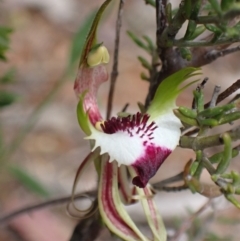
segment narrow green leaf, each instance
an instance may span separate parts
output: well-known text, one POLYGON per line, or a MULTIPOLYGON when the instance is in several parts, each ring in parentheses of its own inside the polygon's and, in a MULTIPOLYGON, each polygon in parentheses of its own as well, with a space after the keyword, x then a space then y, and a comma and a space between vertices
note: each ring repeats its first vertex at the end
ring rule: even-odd
POLYGON ((0 60, 1 58, 4 62, 6 59, 5 54, 6 52, 9 48, 9 44, 10 40, 9 39, 9 35, 12 31, 13 30, 9 28, 4 26, 0 26, 0 60))
POLYGON ((138 59, 141 63, 143 67, 149 70, 153 69, 152 68, 151 64, 144 58, 140 56, 138 56, 138 59))
POLYGON ((153 42, 148 36, 144 35, 143 38, 148 44, 148 48, 152 50, 154 50, 156 48, 153 42))
POLYGON ((26 171, 19 167, 15 166, 12 166, 8 167, 9 172, 21 183, 27 188, 31 191, 43 197, 49 197, 49 193, 33 176, 29 175, 26 171))
POLYGON ((9 69, 1 78, 0 76, 0 81, 2 84, 6 84, 12 82, 13 82, 15 76, 16 70, 13 68, 9 69))
POLYGON ((128 36, 133 40, 133 42, 141 48, 147 51, 148 53, 149 51, 149 50, 148 46, 143 43, 137 36, 130 31, 127 31, 128 36))
POLYGON ((218 1, 219 0, 209 0, 209 4, 210 3, 212 7, 218 15, 221 15, 222 13, 220 5, 218 1))
POLYGON ((4 107, 11 104, 15 101, 16 101, 17 97, 16 94, 12 93, 13 92, 9 92, 2 90, 0 90, 0 108, 4 107))
POLYGON ((235 0, 221 0, 221 8, 224 12, 225 11, 229 10, 232 6, 234 4, 235 0))

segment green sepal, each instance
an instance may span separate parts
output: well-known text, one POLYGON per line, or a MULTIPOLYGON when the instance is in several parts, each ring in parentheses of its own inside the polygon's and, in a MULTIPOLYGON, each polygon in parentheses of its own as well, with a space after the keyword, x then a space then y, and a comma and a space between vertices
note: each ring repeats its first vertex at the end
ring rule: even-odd
POLYGON ((84 93, 79 96, 79 102, 77 106, 77 114, 78 122, 81 128, 85 133, 85 134, 90 135, 91 133, 91 131, 89 125, 89 121, 88 116, 84 109, 83 104, 85 96, 87 92, 85 91, 84 93))
POLYGON ((199 80, 197 80, 193 81, 181 88, 179 88, 179 85, 189 78, 201 74, 198 72, 200 68, 187 67, 175 73, 167 78, 159 85, 157 89, 154 97, 147 112, 150 114, 152 120, 153 119, 160 115, 165 113, 170 110, 175 108, 175 101, 177 97, 180 93, 182 91, 190 85, 194 83, 199 80))
POLYGON ((104 11, 108 5, 112 0, 106 0, 101 6, 97 12, 96 14, 90 30, 87 37, 85 44, 83 48, 82 56, 81 57, 79 66, 83 65, 81 64, 86 64, 87 57, 89 52, 91 51, 92 47, 96 45, 97 41, 96 34, 98 25, 104 11))

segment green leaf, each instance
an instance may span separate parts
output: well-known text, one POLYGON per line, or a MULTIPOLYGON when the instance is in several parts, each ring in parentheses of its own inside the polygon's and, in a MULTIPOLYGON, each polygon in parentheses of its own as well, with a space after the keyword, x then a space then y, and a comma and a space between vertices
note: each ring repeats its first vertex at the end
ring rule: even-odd
POLYGON ((235 1, 236 0, 221 0, 221 9, 224 11, 226 11, 230 9, 233 5, 235 1))
POLYGON ((8 167, 9 172, 20 182, 27 188, 31 191, 43 197, 49 197, 49 193, 33 176, 29 175, 26 171, 19 167, 15 166, 12 166, 8 167))
POLYGON ((2 84, 6 84, 12 82, 13 82, 15 76, 16 70, 13 68, 9 69, 1 78, 0 76, 0 81, 2 84))
POLYGON ((209 2, 216 13, 221 16, 222 15, 222 11, 219 3, 218 0, 209 0, 209 2))
POLYGON ((152 68, 151 64, 144 58, 140 56, 138 56, 138 59, 141 63, 143 67, 149 70, 153 69, 152 68))
POLYGON ((4 107, 11 104, 15 101, 16 101, 17 97, 16 94, 12 93, 13 92, 9 92, 2 90, 0 90, 0 108, 4 107))
POLYGON ((6 52, 9 48, 9 43, 10 43, 9 39, 9 35, 12 31, 13 30, 9 28, 4 26, 0 26, 0 59, 4 60, 5 61, 6 59, 5 54, 6 52))
POLYGON ((148 53, 149 51, 148 45, 147 47, 145 44, 141 41, 143 40, 141 40, 134 34, 130 31, 127 31, 128 36, 133 40, 133 42, 141 48, 147 51, 148 53))

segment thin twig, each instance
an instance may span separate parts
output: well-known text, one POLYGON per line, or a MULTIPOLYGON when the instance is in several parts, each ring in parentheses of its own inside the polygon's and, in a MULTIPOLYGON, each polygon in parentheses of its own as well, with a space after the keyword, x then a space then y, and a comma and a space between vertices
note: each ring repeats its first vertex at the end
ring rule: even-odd
POLYGON ((216 106, 217 99, 219 95, 220 89, 221 91, 221 86, 216 85, 213 92, 209 107, 211 108, 216 106))
POLYGON ((209 207, 211 203, 211 199, 209 199, 199 210, 189 217, 184 221, 179 229, 176 233, 172 239, 171 237, 171 241, 178 241, 180 239, 181 235, 185 233, 191 226, 194 220, 203 212, 209 207))
POLYGON ((118 74, 118 57, 119 49, 120 35, 120 31, 122 23, 122 20, 123 8, 125 0, 120 0, 119 8, 118 13, 116 24, 116 35, 115 40, 114 55, 114 59, 112 71, 111 76, 109 93, 108 97, 107 110, 107 114, 106 118, 109 119, 111 115, 112 109, 113 98, 114 94, 115 86, 118 74))
POLYGON ((211 59, 209 60, 213 61, 219 58, 219 57, 223 57, 227 55, 235 52, 240 51, 240 46, 236 46, 238 47, 228 48, 230 49, 225 49, 220 51, 214 50, 212 50, 206 54, 206 59, 211 59))
MULTIPOLYGON (((6 215, 0 217, 0 225, 3 225, 8 223, 13 219, 21 215, 34 211, 51 206, 60 205, 69 202, 71 198, 71 196, 67 196, 67 197, 58 198, 50 200, 37 204, 32 205, 22 208, 21 208, 6 215)), ((96 190, 84 193, 90 197, 95 197, 96 195, 96 190)), ((78 200, 83 199, 83 196, 81 195, 77 195, 74 200, 78 200)))
MULTIPOLYGON (((220 103, 222 101, 238 90, 240 89, 240 79, 238 79, 238 80, 225 90, 220 94, 219 95, 217 99, 216 104, 220 103)), ((204 107, 204 108, 208 108, 210 104, 210 102, 209 102, 205 104, 204 107)))

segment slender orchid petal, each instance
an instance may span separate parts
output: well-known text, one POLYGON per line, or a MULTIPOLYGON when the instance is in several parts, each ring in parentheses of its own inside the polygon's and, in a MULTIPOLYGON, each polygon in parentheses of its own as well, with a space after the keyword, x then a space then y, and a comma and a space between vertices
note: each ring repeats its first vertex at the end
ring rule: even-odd
MULTIPOLYGON (((138 194, 140 198, 138 199, 140 200, 146 216, 149 226, 151 229, 154 239, 154 241, 166 241, 167 239, 167 235, 165 227, 163 222, 156 205, 153 199, 154 194, 152 190, 150 185, 149 184, 144 188, 136 188, 138 194)), ((129 167, 128 169, 130 173, 133 177, 136 175, 135 171, 133 168, 129 167)))
POLYGON ((74 209, 81 213, 85 213, 83 214, 86 215, 86 213, 91 213, 89 212, 93 211, 93 206, 91 205, 88 209, 84 210, 79 210, 81 209, 77 208, 74 202, 74 199, 77 185, 81 176, 86 170, 89 166, 99 155, 99 149, 94 150, 96 151, 90 153, 83 161, 80 165, 77 171, 74 182, 72 189, 71 202, 69 202, 73 205, 74 209))
MULTIPOLYGON (((153 199, 151 198, 144 198, 140 199, 142 205, 150 228, 151 228, 153 234, 154 240, 155 241, 166 241, 167 239, 167 235, 165 227, 157 208, 157 207, 153 199)), ((141 188, 137 188, 137 191, 140 196, 145 196, 147 197, 153 195, 152 192, 152 191, 149 185, 142 189, 141 188)))
POLYGON ((137 202, 137 200, 133 198, 136 194, 136 186, 130 186, 129 180, 130 178, 129 176, 128 178, 127 167, 123 165, 121 165, 119 169, 118 167, 118 180, 119 192, 121 199, 121 200, 125 205, 129 205, 137 202))
POLYGON ((137 241, 135 240, 147 241, 148 239, 141 233, 133 222, 124 208, 121 202, 118 190, 117 171, 117 163, 108 163, 108 156, 103 154, 102 167, 101 165, 102 170, 102 174, 100 180, 100 186, 98 199, 99 201, 99 209, 104 222, 110 230, 121 238, 127 241, 137 241))

